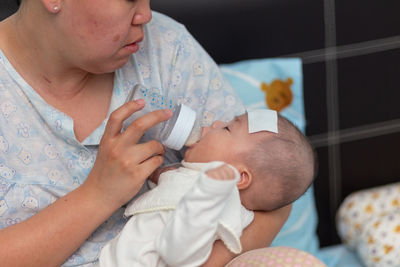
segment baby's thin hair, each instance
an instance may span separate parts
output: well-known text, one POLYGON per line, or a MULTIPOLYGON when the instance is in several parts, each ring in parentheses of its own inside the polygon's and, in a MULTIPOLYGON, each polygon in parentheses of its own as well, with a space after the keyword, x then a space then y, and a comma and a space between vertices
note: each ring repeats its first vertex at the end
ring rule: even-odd
POLYGON ((278 115, 278 134, 270 133, 266 136, 262 136, 255 146, 248 154, 246 158, 247 163, 254 174, 253 184, 254 193, 252 202, 257 210, 275 210, 293 202, 301 196, 310 186, 314 180, 315 172, 315 155, 314 150, 305 136, 288 120, 280 115, 278 115))

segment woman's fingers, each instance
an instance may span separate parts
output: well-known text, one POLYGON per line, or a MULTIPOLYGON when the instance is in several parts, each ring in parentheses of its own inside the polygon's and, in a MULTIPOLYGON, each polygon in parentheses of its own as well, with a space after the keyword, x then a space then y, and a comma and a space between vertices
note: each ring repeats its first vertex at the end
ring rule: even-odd
POLYGON ((169 119, 172 115, 172 111, 168 109, 164 110, 156 110, 149 113, 138 118, 129 125, 123 134, 123 138, 128 139, 128 143, 137 143, 145 132, 149 129, 160 123, 169 119))
POLYGON ((131 160, 137 164, 140 164, 155 155, 164 155, 165 151, 165 147, 160 143, 154 140, 148 142, 140 144, 137 144, 134 148, 131 153, 131 160))
MULTIPOLYGON (((141 166, 141 173, 143 176, 144 177, 149 177, 157 168, 161 166, 164 161, 164 157, 160 155, 155 155, 141 163, 140 168, 141 166)), ((143 182, 145 181, 144 179, 143 182)))
POLYGON ((108 204, 118 207, 124 204, 128 201, 139 191, 147 177, 158 167, 163 163, 163 158, 164 148, 159 142, 153 141, 142 144, 133 144, 129 147, 114 140, 111 142, 104 142, 100 144, 99 152, 92 170, 85 183, 91 186, 96 194, 104 198, 108 204))
MULTIPOLYGON (((129 141, 129 143, 137 143, 145 132, 159 123, 168 120, 172 115, 172 111, 167 109, 168 110, 156 110, 142 116, 138 118, 129 125, 125 131, 124 134, 129 141)), ((105 130, 104 137, 107 138, 114 137, 120 134, 124 120, 128 118, 134 113, 142 109, 145 105, 144 101, 140 99, 140 100, 131 101, 126 103, 119 108, 112 112, 110 116, 105 130)))
POLYGON ((138 111, 142 109, 143 108, 145 104, 144 100, 140 99, 139 100, 133 101, 126 103, 111 113, 104 134, 104 136, 109 137, 115 136, 121 132, 123 121, 130 117, 133 113, 138 111))
POLYGON ((136 194, 141 187, 146 178, 158 167, 163 163, 163 156, 165 149, 161 143, 153 140, 146 143, 138 143, 143 134, 150 128, 161 122, 170 118, 173 113, 169 110, 157 110, 144 115, 138 118, 121 134, 122 125, 125 120, 135 112, 143 108, 145 103, 141 100, 126 103, 111 114, 99 147, 96 161, 87 180, 87 184, 97 185, 94 188, 99 194, 104 196, 109 202, 118 205, 124 204, 136 194))

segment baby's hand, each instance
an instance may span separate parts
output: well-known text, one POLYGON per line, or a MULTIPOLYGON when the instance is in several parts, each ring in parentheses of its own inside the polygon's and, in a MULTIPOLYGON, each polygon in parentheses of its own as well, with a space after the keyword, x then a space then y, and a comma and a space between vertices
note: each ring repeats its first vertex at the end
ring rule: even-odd
POLYGON ((174 163, 176 164, 171 164, 166 166, 157 168, 149 177, 149 178, 153 183, 158 184, 158 180, 160 175, 165 172, 171 170, 176 169, 182 166, 182 164, 180 163, 174 163))
POLYGON ((213 179, 218 180, 233 180, 235 176, 234 171, 226 164, 225 164, 221 166, 214 169, 213 169, 206 171, 206 175, 207 175, 213 179))

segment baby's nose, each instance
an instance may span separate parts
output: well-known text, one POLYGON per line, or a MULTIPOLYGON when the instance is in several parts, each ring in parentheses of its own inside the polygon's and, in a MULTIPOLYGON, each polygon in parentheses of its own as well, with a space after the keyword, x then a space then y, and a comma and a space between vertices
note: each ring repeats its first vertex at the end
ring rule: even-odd
POLYGON ((204 126, 203 128, 202 126, 201 137, 202 137, 207 134, 207 133, 210 129, 211 127, 204 126))
POLYGON ((221 121, 214 121, 213 125, 212 123, 212 128, 221 128, 225 127, 226 123, 221 121))

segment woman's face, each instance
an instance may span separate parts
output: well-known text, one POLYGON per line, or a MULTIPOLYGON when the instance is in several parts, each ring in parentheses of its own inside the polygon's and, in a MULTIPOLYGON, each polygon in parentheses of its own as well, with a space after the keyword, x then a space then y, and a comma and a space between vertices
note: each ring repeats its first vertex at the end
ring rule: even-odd
POLYGON ((138 51, 139 42, 143 39, 143 25, 147 23, 151 20, 150 0, 61 0, 61 11, 56 15, 55 26, 60 35, 58 39, 58 45, 66 61, 82 69, 95 73, 101 73, 112 72, 126 63, 130 55, 138 51))

